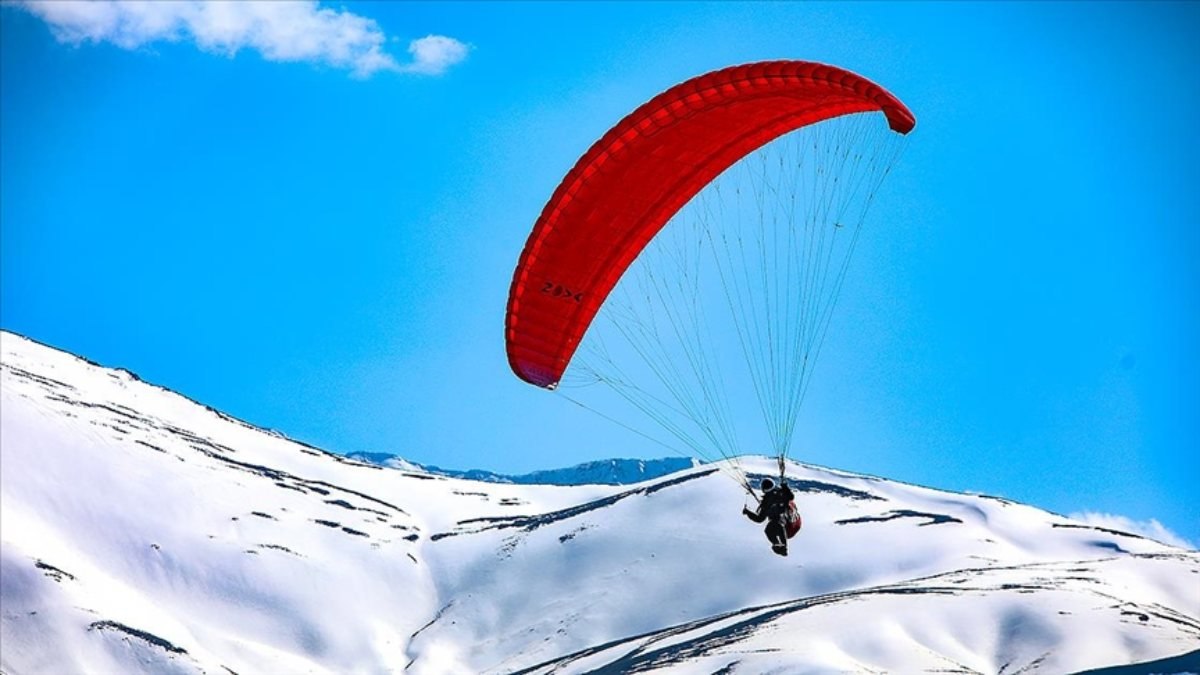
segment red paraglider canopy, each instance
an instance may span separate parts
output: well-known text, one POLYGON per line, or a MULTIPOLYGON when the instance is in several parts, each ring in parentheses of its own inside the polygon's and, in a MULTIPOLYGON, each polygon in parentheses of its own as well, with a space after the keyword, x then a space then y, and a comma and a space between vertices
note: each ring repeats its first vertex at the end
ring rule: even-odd
POLYGON ((915 118, 901 102, 877 85, 850 72, 832 66, 802 61, 771 61, 731 67, 701 75, 662 92, 619 122, 586 152, 564 178, 539 216, 517 265, 511 287, 506 320, 506 345, 510 366, 519 377, 537 386, 555 388, 596 313, 629 265, 675 213, 712 180, 744 156, 783 134, 822 120, 858 112, 882 111, 891 129, 905 135, 915 126, 915 118))

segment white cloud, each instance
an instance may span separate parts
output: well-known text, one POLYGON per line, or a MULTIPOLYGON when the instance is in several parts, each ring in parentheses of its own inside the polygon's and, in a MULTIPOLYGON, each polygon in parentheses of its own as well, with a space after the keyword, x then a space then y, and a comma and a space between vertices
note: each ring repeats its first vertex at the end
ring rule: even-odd
POLYGON ((441 74, 449 67, 460 62, 466 58, 469 49, 467 45, 448 37, 435 35, 429 35, 410 42, 408 50, 413 57, 413 62, 405 69, 414 72, 435 75, 441 74))
POLYGON ((466 58, 468 46, 452 38, 432 35, 412 41, 408 49, 414 60, 404 65, 383 50, 387 37, 373 19, 322 7, 314 0, 246 0, 235 2, 204 0, 96 0, 27 0, 19 5, 48 23, 58 40, 69 43, 108 42, 129 50, 156 42, 193 42, 202 50, 231 56, 243 49, 253 49, 270 61, 300 61, 324 64, 353 72, 357 76, 366 77, 381 70, 436 75, 466 58))
POLYGON ((1081 521, 1090 525, 1141 535, 1160 542, 1179 547, 1190 549, 1197 549, 1196 545, 1171 531, 1154 518, 1147 521, 1136 521, 1124 516, 1092 512, 1070 513, 1069 518, 1081 521))

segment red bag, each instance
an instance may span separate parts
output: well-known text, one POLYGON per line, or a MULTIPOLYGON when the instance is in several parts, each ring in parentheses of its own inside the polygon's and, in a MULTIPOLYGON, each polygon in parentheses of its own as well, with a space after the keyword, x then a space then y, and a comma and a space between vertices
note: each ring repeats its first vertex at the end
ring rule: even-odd
POLYGON ((802 519, 794 501, 790 501, 785 520, 785 529, 787 538, 792 538, 798 533, 802 526, 802 519))

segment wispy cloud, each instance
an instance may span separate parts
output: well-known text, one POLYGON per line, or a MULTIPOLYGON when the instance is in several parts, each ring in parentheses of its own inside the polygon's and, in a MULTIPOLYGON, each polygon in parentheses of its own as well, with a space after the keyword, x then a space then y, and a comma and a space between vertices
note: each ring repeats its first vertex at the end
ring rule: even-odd
POLYGON ((149 1, 137 0, 50 0, 44 1, 26 0, 18 5, 47 22, 58 40, 72 44, 108 42, 129 50, 157 42, 191 42, 204 51, 232 56, 244 48, 256 51, 268 60, 318 63, 349 71, 362 78, 380 71, 407 72, 437 76, 466 58, 470 47, 452 38, 433 34, 410 42, 408 49, 413 61, 402 64, 384 50, 388 38, 374 20, 345 11, 326 8, 311 0, 246 0, 235 2, 204 0, 149 1))
POLYGON ((440 75, 449 67, 465 59, 469 50, 468 46, 452 38, 436 35, 429 35, 411 42, 408 49, 413 58, 412 63, 406 66, 404 70, 433 75, 440 75))
POLYGON ((1196 545, 1171 531, 1154 518, 1147 521, 1136 521, 1124 516, 1093 512, 1070 513, 1070 518, 1082 521, 1090 525, 1141 535, 1163 543, 1189 549, 1195 549, 1196 545))

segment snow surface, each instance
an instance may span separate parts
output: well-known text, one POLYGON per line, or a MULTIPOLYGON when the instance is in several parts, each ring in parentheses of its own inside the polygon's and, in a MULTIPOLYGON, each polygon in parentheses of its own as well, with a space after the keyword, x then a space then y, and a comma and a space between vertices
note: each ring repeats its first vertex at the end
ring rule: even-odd
MULTIPOLYGON (((806 523, 786 559, 771 554, 759 527, 740 516, 741 489, 714 466, 699 466, 631 485, 556 486, 479 482, 349 460, 256 428, 121 371, 106 369, 9 333, 0 333, 0 670, 6 673, 413 673, 590 672, 755 673, 858 672, 1061 673, 1157 661, 1200 671, 1200 553, 993 497, 959 494, 795 463, 787 469, 806 523)), ((741 465, 766 474, 774 471, 772 460, 743 457, 741 465)))

